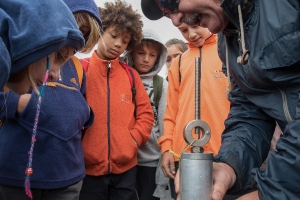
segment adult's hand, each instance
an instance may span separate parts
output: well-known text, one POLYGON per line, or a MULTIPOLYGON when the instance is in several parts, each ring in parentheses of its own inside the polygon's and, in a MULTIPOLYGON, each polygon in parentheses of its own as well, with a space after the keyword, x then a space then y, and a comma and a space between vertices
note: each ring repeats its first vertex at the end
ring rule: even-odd
POLYGON ((213 185, 212 200, 222 200, 227 190, 233 186, 236 180, 236 175, 232 167, 225 163, 213 163, 213 185))
POLYGON ((238 198, 237 200, 259 200, 258 191, 254 191, 254 192, 249 193, 238 198))
MULTIPOLYGON (((236 180, 236 176, 234 170, 228 165, 224 163, 213 163, 213 185, 212 200, 222 200, 227 190, 233 186, 236 180)), ((175 190, 178 195, 178 196, 177 200, 180 200, 180 189, 179 170, 177 171, 174 182, 175 186, 175 190)), ((239 199, 242 200, 247 200, 245 199, 239 199)))
POLYGON ((167 151, 162 154, 162 159, 161 164, 162 170, 164 174, 166 177, 174 179, 175 177, 176 172, 175 171, 175 165, 174 156, 167 151))
POLYGON ((22 96, 21 94, 18 102, 17 111, 17 113, 20 113, 24 110, 28 103, 31 97, 31 94, 23 94, 22 96))

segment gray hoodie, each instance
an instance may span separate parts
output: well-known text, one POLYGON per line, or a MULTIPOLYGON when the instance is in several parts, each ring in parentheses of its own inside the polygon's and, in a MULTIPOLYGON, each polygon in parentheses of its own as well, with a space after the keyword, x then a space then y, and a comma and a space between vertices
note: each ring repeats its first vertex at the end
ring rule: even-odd
MULTIPOLYGON (((139 147, 138 154, 138 165, 142 166, 153 167, 157 167, 156 177, 156 181, 157 187, 154 196, 159 197, 164 197, 165 193, 165 189, 168 183, 169 179, 165 177, 161 169, 160 165, 161 152, 159 147, 157 141, 162 134, 163 136, 163 120, 166 107, 166 96, 167 92, 168 82, 164 79, 163 83, 162 94, 159 103, 158 109, 156 108, 153 100, 154 96, 153 77, 158 74, 164 65, 167 57, 167 49, 163 43, 158 35, 153 31, 149 29, 143 30, 144 39, 150 39, 159 42, 162 46, 162 52, 159 56, 159 60, 155 64, 150 72, 146 74, 140 74, 140 76, 147 92, 151 103, 154 114, 154 119, 155 121, 153 125, 151 134, 149 140, 143 145, 139 147)), ((127 57, 130 66, 132 60, 128 55, 127 57)))

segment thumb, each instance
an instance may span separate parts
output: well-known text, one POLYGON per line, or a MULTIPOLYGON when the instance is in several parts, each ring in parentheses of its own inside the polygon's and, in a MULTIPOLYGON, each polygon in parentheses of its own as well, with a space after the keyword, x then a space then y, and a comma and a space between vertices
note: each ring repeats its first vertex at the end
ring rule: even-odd
POLYGON ((234 170, 228 165, 224 163, 213 163, 213 182, 214 180, 212 195, 212 200, 222 200, 226 193, 228 189, 232 187, 234 183, 236 178, 234 170))

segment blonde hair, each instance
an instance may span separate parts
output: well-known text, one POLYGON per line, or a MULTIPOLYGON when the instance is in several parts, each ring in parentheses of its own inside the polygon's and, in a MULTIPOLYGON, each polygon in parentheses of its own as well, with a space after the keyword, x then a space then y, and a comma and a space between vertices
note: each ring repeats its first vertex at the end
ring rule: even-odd
POLYGON ((81 50, 80 48, 80 52, 85 53, 89 53, 94 47, 97 43, 99 39, 100 31, 101 28, 96 19, 89 14, 84 12, 80 12, 78 13, 74 13, 74 16, 78 25, 79 22, 82 22, 90 27, 90 31, 87 37, 85 36, 86 41, 85 45, 81 50), (86 18, 88 20, 85 20, 85 16, 86 18))

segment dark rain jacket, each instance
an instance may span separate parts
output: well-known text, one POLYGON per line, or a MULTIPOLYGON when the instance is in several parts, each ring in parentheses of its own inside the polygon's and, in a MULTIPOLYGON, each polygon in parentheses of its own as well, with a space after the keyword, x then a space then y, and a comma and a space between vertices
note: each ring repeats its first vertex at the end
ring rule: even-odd
POLYGON ((300 195, 300 78, 300 0, 248 0, 246 5, 244 0, 224 0, 221 5, 224 11, 225 15, 229 17, 231 24, 219 36, 219 54, 222 61, 226 64, 226 53, 225 44, 227 39, 228 55, 227 59, 232 85, 232 90, 228 97, 231 102, 231 108, 229 116, 225 122, 226 128, 222 137, 222 144, 219 154, 215 157, 215 161, 224 162, 233 167, 237 176, 236 184, 231 188, 231 192, 241 191, 253 188, 258 188, 260 199, 275 200, 299 199, 300 195), (241 35, 237 3, 242 2, 242 14, 246 49, 250 51, 250 60, 244 65, 237 63, 237 57, 243 54, 240 47, 241 35), (258 169, 268 155, 271 140, 277 122, 284 133, 279 139, 275 151, 269 154, 265 171, 258 169))

